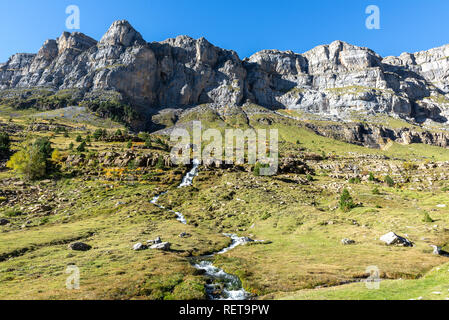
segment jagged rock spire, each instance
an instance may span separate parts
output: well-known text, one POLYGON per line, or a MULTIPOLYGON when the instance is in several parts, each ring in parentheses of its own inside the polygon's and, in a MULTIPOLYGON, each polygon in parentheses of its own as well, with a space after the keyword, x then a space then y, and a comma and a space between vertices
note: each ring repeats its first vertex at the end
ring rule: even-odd
POLYGON ((114 22, 100 41, 100 45, 116 45, 129 46, 135 44, 135 43, 140 44, 144 44, 145 42, 142 37, 140 33, 135 30, 128 21, 124 20, 119 20, 114 22))

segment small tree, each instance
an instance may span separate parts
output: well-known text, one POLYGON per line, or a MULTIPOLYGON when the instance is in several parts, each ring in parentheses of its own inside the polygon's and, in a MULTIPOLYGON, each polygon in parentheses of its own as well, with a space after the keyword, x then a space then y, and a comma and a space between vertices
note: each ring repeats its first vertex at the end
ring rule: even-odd
POLYGON ((145 148, 149 149, 152 148, 152 142, 150 138, 148 137, 145 141, 145 148))
POLYGON ((96 129, 94 133, 93 134, 93 138, 97 141, 99 141, 103 136, 103 130, 101 129, 96 129))
POLYGON ((344 212, 348 212, 352 210, 352 209, 356 207, 356 205, 353 200, 348 190, 346 189, 344 189, 342 193, 340 198, 339 205, 340 209, 344 212))
POLYGON ((69 145, 69 150, 73 150, 74 146, 74 144, 72 141, 69 145))
POLYGON ((388 175, 384 178, 386 179, 384 180, 386 184, 390 187, 394 187, 395 185, 395 183, 393 179, 388 175))
POLYGON ((13 170, 22 175, 27 179, 32 180, 36 180, 45 177, 48 168, 47 161, 48 157, 39 144, 35 143, 26 147, 22 150, 14 154, 11 158, 7 163, 7 167, 11 168, 13 170))
POLYGON ((86 142, 82 141, 84 142, 80 142, 82 143, 77 147, 77 151, 80 152, 85 152, 86 150, 86 142))
POLYGON ((423 222, 428 223, 433 223, 434 221, 431 217, 428 212, 424 212, 423 221, 423 222))
POLYGON ((8 134, 3 132, 0 132, 0 158, 5 157, 9 154, 10 150, 10 138, 8 134))
POLYGON ((374 182, 375 180, 374 174, 371 172, 369 174, 369 178, 367 179, 371 182, 374 182))
POLYGON ((76 142, 82 142, 82 138, 81 135, 78 135, 76 138, 76 142))
POLYGON ((42 155, 46 158, 50 158, 53 151, 53 149, 51 146, 51 142, 48 138, 44 137, 40 138, 38 138, 34 141, 33 146, 37 146, 36 147, 42 155))
POLYGON ((127 144, 127 148, 129 149, 132 148, 133 144, 131 140, 129 140, 127 144))
POLYGON ((57 163, 61 161, 62 157, 62 156, 59 150, 57 149, 56 148, 53 152, 51 157, 52 161, 57 163))
POLYGON ((254 167, 253 170, 254 177, 255 176, 260 176, 261 163, 257 162, 254 167))
POLYGON ((161 156, 159 156, 156 166, 157 169, 164 169, 165 166, 163 157, 161 156))
POLYGON ((373 188, 375 189, 372 190, 372 194, 375 195, 380 195, 380 191, 378 187, 377 186, 373 188))
POLYGON ((119 129, 117 129, 117 131, 115 133, 116 136, 122 136, 123 134, 121 130, 119 129))

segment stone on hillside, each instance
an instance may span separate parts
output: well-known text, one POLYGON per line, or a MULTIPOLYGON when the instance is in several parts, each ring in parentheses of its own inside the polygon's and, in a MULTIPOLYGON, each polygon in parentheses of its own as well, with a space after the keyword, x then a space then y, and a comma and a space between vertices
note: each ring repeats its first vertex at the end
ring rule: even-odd
POLYGON ((147 244, 151 245, 155 244, 159 244, 163 242, 162 241, 160 237, 158 237, 153 240, 149 240, 148 239, 147 244))
POLYGON ((379 239, 383 242, 384 242, 388 245, 397 245, 407 247, 412 247, 413 245, 413 243, 408 240, 407 239, 397 235, 393 232, 391 232, 384 235, 379 239))
POLYGON ((7 225, 10 221, 6 219, 0 219, 0 226, 7 225))
POLYGON ((442 248, 438 246, 434 245, 429 245, 434 249, 433 254, 436 255, 440 255, 441 251, 442 248))
POLYGON ((345 238, 341 240, 341 243, 344 245, 350 245, 355 244, 355 241, 347 238, 345 238))
POLYGON ((76 242, 74 243, 70 244, 69 243, 68 248, 75 251, 87 251, 91 249, 92 247, 90 245, 80 242, 76 242))
POLYGON ((142 244, 143 243, 138 242, 140 243, 136 243, 133 247, 132 249, 135 251, 144 250, 148 248, 147 246, 142 244))
POLYGON ((183 232, 178 236, 181 238, 187 238, 192 236, 188 233, 184 232, 183 232))
POLYGON ((163 250, 164 251, 169 251, 171 246, 171 243, 167 242, 160 242, 162 243, 158 243, 151 246, 151 249, 163 250))

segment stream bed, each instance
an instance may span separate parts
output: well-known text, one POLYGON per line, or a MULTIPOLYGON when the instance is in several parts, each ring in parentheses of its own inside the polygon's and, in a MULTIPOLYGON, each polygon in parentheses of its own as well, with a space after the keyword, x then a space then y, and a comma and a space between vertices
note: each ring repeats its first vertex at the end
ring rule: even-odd
MULTIPOLYGON (((223 234, 232 240, 231 244, 227 247, 217 252, 207 256, 192 258, 191 262, 194 267, 199 270, 202 270, 207 279, 206 292, 208 299, 213 300, 245 300, 249 298, 249 293, 245 291, 240 280, 237 276, 229 274, 223 270, 214 266, 213 261, 214 256, 225 253, 247 242, 247 238, 238 236, 234 234, 223 234)), ((193 179, 198 175, 200 162, 196 159, 194 159, 192 169, 184 176, 179 188, 190 186, 193 184, 193 179)), ((187 221, 182 213, 168 209, 158 203, 159 198, 168 192, 163 192, 153 198, 150 202, 161 209, 166 210, 176 215, 178 221, 187 225, 187 221)))

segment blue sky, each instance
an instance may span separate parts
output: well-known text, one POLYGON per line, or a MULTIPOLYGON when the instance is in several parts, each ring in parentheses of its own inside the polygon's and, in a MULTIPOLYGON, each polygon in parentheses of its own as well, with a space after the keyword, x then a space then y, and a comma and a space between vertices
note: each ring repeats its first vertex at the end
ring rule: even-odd
POLYGON ((0 62, 6 61, 9 56, 17 52, 37 52, 45 40, 51 38, 55 39, 66 29, 65 22, 67 15, 64 11, 68 5, 78 5, 81 13, 81 27, 79 31, 99 40, 114 20, 127 19, 143 36, 146 41, 159 41, 182 34, 186 34, 196 38, 204 36, 212 43, 223 48, 235 50, 243 58, 263 49, 291 50, 301 53, 321 44, 329 43, 338 39, 357 45, 369 47, 383 56, 423 50, 449 43, 449 1, 445 0, 313 0, 245 0, 175 0, 130 0, 126 1, 108 0, 44 0, 40 1, 26 0, 0 0, 0 62), (365 26, 366 15, 365 8, 372 3, 380 8, 381 30, 368 30, 365 26))

